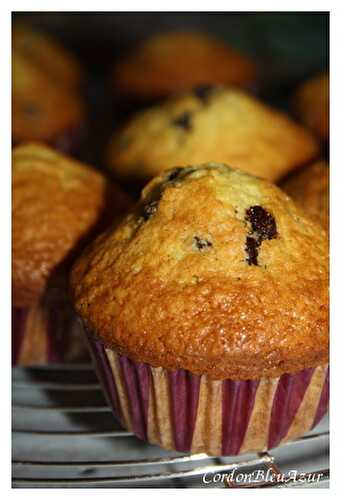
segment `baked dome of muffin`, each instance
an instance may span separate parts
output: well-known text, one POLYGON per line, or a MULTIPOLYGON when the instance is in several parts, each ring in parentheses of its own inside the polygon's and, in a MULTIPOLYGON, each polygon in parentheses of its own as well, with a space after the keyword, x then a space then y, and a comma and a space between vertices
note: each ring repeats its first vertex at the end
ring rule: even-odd
POLYGON ((46 72, 52 78, 62 84, 71 87, 79 86, 82 76, 82 70, 76 57, 54 38, 50 35, 36 30, 22 23, 15 23, 12 38, 12 45, 15 51, 20 53, 22 57, 46 72))
POLYGON ((323 161, 319 161, 307 167, 291 176, 283 182, 282 187, 297 203, 301 205, 306 212, 322 224, 323 228, 329 232, 329 166, 323 161))
POLYGON ((71 285, 75 306, 87 329, 109 347, 132 360, 171 370, 184 369, 198 375, 207 375, 212 378, 241 380, 274 377, 327 363, 328 356, 328 254, 326 234, 298 208, 286 194, 270 183, 220 164, 210 163, 198 167, 176 168, 152 180, 144 190, 136 210, 125 219, 115 231, 109 231, 98 238, 77 261, 72 270, 71 285))
POLYGON ((121 209, 120 202, 122 196, 119 190, 110 185, 103 175, 91 168, 56 152, 48 147, 38 144, 27 144, 15 148, 13 154, 12 193, 13 200, 12 207, 12 274, 14 301, 15 307, 25 307, 37 303, 41 297, 53 272, 66 261, 89 232, 99 223, 107 206, 108 194, 113 192, 112 201, 114 209, 116 203, 118 214, 121 209))
POLYGON ((298 90, 294 99, 294 105, 298 116, 306 126, 313 130, 321 139, 326 140, 329 138, 329 77, 326 73, 315 77, 305 82, 298 90))
POLYGON ((313 158, 317 154, 318 146, 312 134, 283 114, 265 105, 254 98, 238 90, 206 87, 201 87, 188 94, 176 97, 135 116, 119 131, 114 134, 107 153, 107 161, 112 170, 121 177, 149 178, 175 165, 191 165, 209 161, 222 162, 250 173, 273 181, 277 180, 290 171, 313 158))
POLYGON ((188 90, 194 86, 204 84, 238 85, 243 86, 253 83, 256 79, 256 65, 245 56, 224 43, 204 34, 187 32, 172 32, 154 36, 134 49, 121 61, 116 66, 112 76, 113 84, 120 92, 142 98, 146 98, 166 96, 174 92, 188 90))
POLYGON ((13 50, 12 61, 12 133, 15 144, 26 141, 41 141, 51 143, 55 143, 64 133, 80 129, 83 124, 84 118, 84 111, 81 99, 75 92, 58 83, 42 69, 23 56, 20 52, 13 50))

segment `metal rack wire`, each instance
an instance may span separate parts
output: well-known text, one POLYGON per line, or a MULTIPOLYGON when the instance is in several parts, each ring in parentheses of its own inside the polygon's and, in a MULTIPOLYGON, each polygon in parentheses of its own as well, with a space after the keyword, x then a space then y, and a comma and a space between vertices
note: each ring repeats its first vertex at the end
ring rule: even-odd
POLYGON ((329 438, 327 418, 311 433, 300 439, 267 453, 244 455, 240 457, 210 457, 205 454, 186 455, 166 451, 138 440, 133 434, 123 430, 113 418, 103 396, 95 374, 90 365, 55 365, 46 367, 18 368, 13 369, 13 487, 214 487, 250 488, 259 487, 327 487, 329 482, 328 454, 329 450, 329 438), (300 475, 300 481, 289 472, 296 469, 300 475), (311 480, 319 476, 319 482, 311 480))

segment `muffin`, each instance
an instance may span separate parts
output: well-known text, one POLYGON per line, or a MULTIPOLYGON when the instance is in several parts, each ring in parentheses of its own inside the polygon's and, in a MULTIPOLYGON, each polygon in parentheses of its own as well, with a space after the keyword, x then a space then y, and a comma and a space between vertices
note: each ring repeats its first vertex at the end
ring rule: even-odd
POLYGON ((329 137, 329 77, 327 74, 323 74, 305 82, 298 90, 294 99, 294 106, 298 116, 306 126, 313 130, 322 140, 327 141, 329 137))
POLYGON ((237 90, 209 87, 198 87, 193 92, 169 100, 165 103, 138 114, 134 117, 119 131, 115 133, 108 148, 107 162, 116 175, 121 177, 150 178, 175 165, 191 165, 206 161, 224 162, 232 166, 269 180, 275 181, 315 156, 318 150, 318 146, 312 135, 285 115, 265 105, 247 94, 237 90))
POLYGON ((234 455, 250 451, 262 451, 303 434, 317 424, 326 411, 328 398, 328 260, 326 235, 285 193, 270 183, 220 164, 210 163, 198 167, 176 168, 160 175, 148 184, 135 211, 127 216, 117 228, 98 237, 75 263, 71 275, 71 287, 74 304, 84 324, 107 398, 120 422, 140 438, 169 449, 185 452, 203 452, 213 455, 234 455))
POLYGON ((15 23, 13 28, 12 39, 12 45, 16 52, 20 53, 25 60, 31 61, 34 65, 43 70, 54 80, 63 85, 70 87, 75 87, 79 86, 82 78, 82 70, 77 58, 52 36, 35 30, 29 26, 21 23, 15 23))
POLYGON ((82 356, 86 349, 74 316, 68 296, 68 275, 70 264, 84 242, 96 230, 119 215, 126 207, 127 202, 123 194, 114 186, 110 185, 103 175, 89 167, 70 159, 43 145, 37 144, 29 144, 16 147, 13 153, 12 196, 12 269, 13 303, 13 355, 15 363, 43 363, 48 361, 73 357, 73 352, 78 359, 78 350, 82 356), (72 344, 73 340, 80 337, 83 348, 72 344))
POLYGON ((112 81, 116 91, 139 99, 150 99, 164 97, 172 93, 190 89, 194 86, 205 84, 246 86, 256 82, 256 66, 250 59, 222 42, 204 34, 188 32, 172 32, 157 35, 143 42, 116 65, 112 77, 112 81))
POLYGON ((311 165, 291 176, 283 182, 282 187, 297 203, 301 205, 306 212, 320 223, 327 232, 329 231, 329 167, 324 161, 320 161, 311 165))
POLYGON ((64 152, 72 152, 76 150, 81 140, 82 130, 84 126, 84 109, 82 101, 77 92, 62 85, 43 68, 38 66, 20 52, 14 49, 12 53, 12 136, 14 145, 27 141, 42 141, 64 152))

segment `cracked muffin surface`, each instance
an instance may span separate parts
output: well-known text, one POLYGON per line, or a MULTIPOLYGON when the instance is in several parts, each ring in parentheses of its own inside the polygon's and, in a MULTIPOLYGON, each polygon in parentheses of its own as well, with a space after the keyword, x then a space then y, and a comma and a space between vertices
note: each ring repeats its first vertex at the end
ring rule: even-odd
POLYGON ((206 86, 196 88, 190 93, 172 98, 162 104, 149 109, 136 115, 120 130, 114 134, 107 153, 107 164, 119 176, 125 177, 150 178, 175 165, 193 165, 209 161, 222 162, 268 180, 275 181, 314 158, 318 152, 319 146, 310 132, 284 114, 266 105, 242 91, 206 86))
POLYGON ((326 363, 328 356, 328 254, 326 234, 283 192, 272 184, 221 164, 209 163, 197 167, 175 168, 153 179, 144 189, 140 202, 115 231, 108 231, 92 243, 74 265, 71 276, 71 286, 75 307, 89 331, 110 347, 134 360, 169 369, 186 369, 196 374, 206 374, 213 378, 250 379, 273 377, 326 363))
POLYGON ((121 192, 110 185, 104 176, 90 167, 67 157, 41 144, 28 144, 14 148, 12 163, 12 221, 13 225, 12 238, 12 274, 14 301, 15 307, 26 307, 38 302, 45 290, 46 285, 56 267, 62 264, 69 255, 89 232, 94 229, 102 218, 108 202, 108 193, 112 191, 113 207, 117 206, 118 213, 121 208, 120 204, 121 192))

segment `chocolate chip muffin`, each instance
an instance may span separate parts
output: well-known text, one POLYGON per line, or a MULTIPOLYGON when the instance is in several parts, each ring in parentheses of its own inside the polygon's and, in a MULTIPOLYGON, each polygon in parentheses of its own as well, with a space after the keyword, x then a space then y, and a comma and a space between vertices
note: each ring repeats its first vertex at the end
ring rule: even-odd
POLYGON ((197 85, 207 84, 244 86, 254 83, 257 77, 256 65, 246 56, 222 42, 204 34, 187 32, 172 32, 154 36, 142 43, 117 64, 112 75, 112 81, 116 91, 137 98, 147 99, 163 97, 178 91, 188 90, 197 85))
POLYGON ((179 451, 204 452, 215 455, 229 455, 272 448, 311 429, 326 412, 328 397, 328 248, 326 234, 283 192, 272 184, 221 164, 209 163, 198 167, 176 168, 162 174, 147 185, 135 210, 114 230, 101 235, 75 263, 71 276, 73 300, 87 332, 106 394, 122 424, 142 439, 179 451))
POLYGON ((15 48, 12 53, 12 137, 15 145, 27 141, 42 141, 64 152, 75 151, 80 142, 85 118, 84 106, 78 92, 62 85, 42 67, 37 65, 15 48))
POLYGON ((133 117, 121 130, 114 134, 108 149, 107 162, 116 175, 123 177, 149 178, 175 165, 189 165, 212 160, 225 163, 263 178, 274 181, 313 158, 317 154, 318 146, 311 133, 293 121, 287 116, 269 107, 247 94, 237 90, 211 87, 198 87, 191 93, 173 98, 133 117))
POLYGON ((294 106, 298 116, 306 126, 310 128, 324 141, 328 140, 329 136, 329 77, 326 73, 313 78, 304 83, 298 90, 294 98, 294 106))
POLYGON ((45 146, 37 144, 27 144, 15 148, 13 154, 12 199, 12 275, 14 315, 13 320, 14 359, 16 363, 42 363, 47 361, 68 358, 71 352, 78 352, 67 334, 73 331, 78 339, 79 327, 77 327, 68 296, 68 273, 70 264, 87 237, 108 221, 120 215, 127 206, 127 200, 115 186, 110 185, 104 176, 87 166, 70 159, 45 146))
POLYGON ((71 87, 79 86, 82 79, 82 70, 79 62, 76 57, 57 40, 50 35, 36 30, 25 24, 16 22, 13 27, 12 40, 12 45, 16 52, 20 53, 23 58, 30 61, 36 66, 47 73, 53 79, 63 85, 71 87))
POLYGON ((320 161, 311 165, 291 176, 283 182, 282 187, 297 203, 301 205, 306 212, 320 223, 327 232, 329 231, 329 167, 324 161, 320 161))

